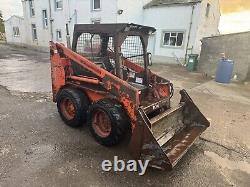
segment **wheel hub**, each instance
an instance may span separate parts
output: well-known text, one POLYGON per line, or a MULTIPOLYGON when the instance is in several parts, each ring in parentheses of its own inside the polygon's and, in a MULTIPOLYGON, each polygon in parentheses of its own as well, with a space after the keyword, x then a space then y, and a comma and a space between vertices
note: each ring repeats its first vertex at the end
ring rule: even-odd
POLYGON ((106 114, 107 113, 101 110, 97 110, 93 115, 92 120, 92 125, 95 131, 100 137, 104 138, 109 136, 111 132, 111 122, 109 116, 106 114))
POLYGON ((76 113, 75 108, 73 103, 70 99, 64 98, 61 103, 60 108, 61 106, 61 110, 63 114, 65 117, 66 118, 69 120, 71 120, 75 117, 76 113))

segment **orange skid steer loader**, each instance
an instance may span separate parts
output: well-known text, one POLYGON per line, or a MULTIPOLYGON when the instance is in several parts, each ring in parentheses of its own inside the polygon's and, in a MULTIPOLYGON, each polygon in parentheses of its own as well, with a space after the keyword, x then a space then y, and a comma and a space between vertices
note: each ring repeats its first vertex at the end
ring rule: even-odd
POLYGON ((185 90, 180 90, 181 98, 179 105, 174 108, 170 106, 170 100, 174 92, 172 83, 150 71, 150 54, 147 50, 149 35, 155 32, 155 28, 132 24, 76 24, 73 36, 72 49, 66 47, 62 44, 50 42, 51 67, 52 75, 53 99, 56 103, 61 117, 66 124, 72 127, 77 127, 86 122, 89 125, 90 131, 95 139, 101 144, 107 146, 111 146, 116 145, 121 142, 126 134, 130 132, 130 139, 129 150, 134 159, 139 160, 149 160, 149 166, 161 169, 169 169, 173 168, 199 136, 209 125, 208 121, 199 110, 194 103, 185 90))

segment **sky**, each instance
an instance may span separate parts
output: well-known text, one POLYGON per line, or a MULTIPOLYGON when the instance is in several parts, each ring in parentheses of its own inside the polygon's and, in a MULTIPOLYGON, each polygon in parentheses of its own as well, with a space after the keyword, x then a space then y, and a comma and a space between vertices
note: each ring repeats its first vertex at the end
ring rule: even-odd
MULTIPOLYGON (((221 19, 219 29, 222 34, 232 33, 235 32, 239 32, 250 31, 250 0, 220 0, 221 12, 221 19)), ((21 0, 0 0, 0 9, 3 13, 4 19, 8 19, 11 15, 18 15, 22 16, 22 9, 21 0)))
POLYGON ((220 0, 221 12, 222 16, 221 17, 219 29, 222 34, 224 34, 238 32, 250 31, 250 0, 220 0))
POLYGON ((6 20, 7 19, 12 15, 18 15, 22 16, 23 12, 22 14, 23 9, 22 11, 22 5, 21 0, 0 0, 0 10, 2 11, 4 19, 6 20))

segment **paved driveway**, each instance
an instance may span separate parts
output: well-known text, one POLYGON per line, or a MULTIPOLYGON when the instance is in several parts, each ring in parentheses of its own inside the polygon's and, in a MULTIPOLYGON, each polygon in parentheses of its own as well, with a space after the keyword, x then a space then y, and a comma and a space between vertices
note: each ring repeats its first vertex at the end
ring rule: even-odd
MULTIPOLYGON (((50 70, 48 54, 36 52, 29 50, 0 45, 0 177, 0 186, 250 186, 250 141, 249 137, 250 128, 249 124, 250 118, 250 94, 248 86, 233 84, 226 86, 217 84, 197 73, 187 73, 182 67, 155 65, 152 69, 156 71, 161 75, 170 78, 176 86, 176 92, 183 87, 187 88, 192 97, 202 111, 210 120, 212 125, 188 152, 173 171, 164 172, 153 169, 148 169, 147 173, 141 177, 136 173, 122 172, 124 173, 106 172, 101 171, 101 162, 105 159, 113 160, 115 155, 124 160, 130 159, 125 145, 109 149, 98 144, 93 140, 86 127, 78 129, 72 129, 63 124, 57 112, 55 104, 51 101, 50 86, 50 70)), ((173 100, 178 101, 178 95, 173 100)))

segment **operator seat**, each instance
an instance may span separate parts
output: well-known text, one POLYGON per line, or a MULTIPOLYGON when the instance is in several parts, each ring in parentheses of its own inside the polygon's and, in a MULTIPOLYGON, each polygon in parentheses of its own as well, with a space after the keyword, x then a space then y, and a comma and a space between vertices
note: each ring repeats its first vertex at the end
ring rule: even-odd
POLYGON ((102 64, 102 66, 101 67, 109 72, 113 74, 114 72, 114 67, 111 62, 109 57, 107 56, 105 57, 103 57, 102 64))

